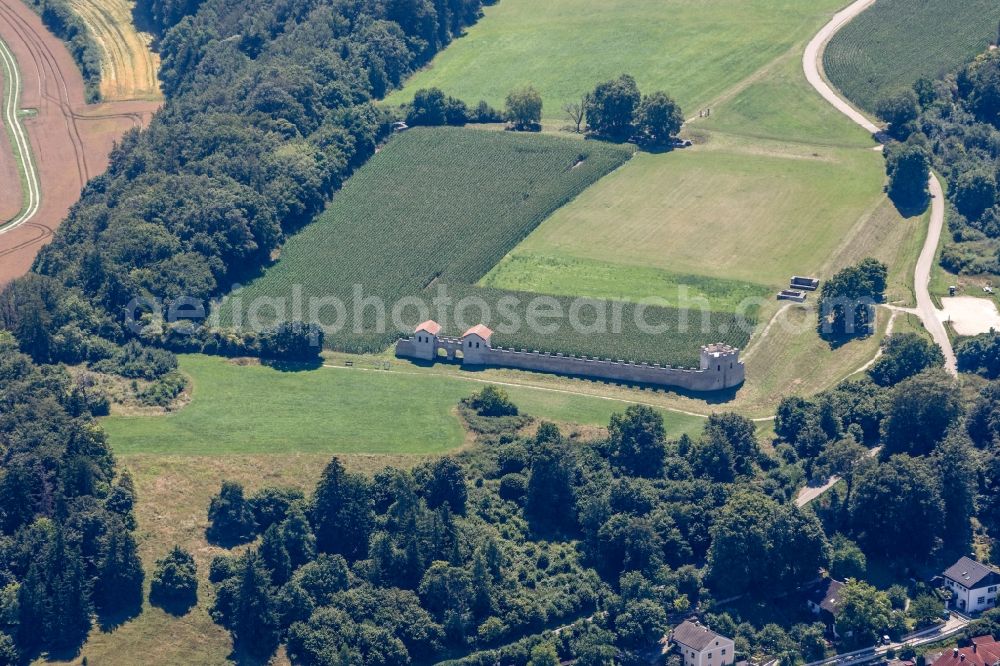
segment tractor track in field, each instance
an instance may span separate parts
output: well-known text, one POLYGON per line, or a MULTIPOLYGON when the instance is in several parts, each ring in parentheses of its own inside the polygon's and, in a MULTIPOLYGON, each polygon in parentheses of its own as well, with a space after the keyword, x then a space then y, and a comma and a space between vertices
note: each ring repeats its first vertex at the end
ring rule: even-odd
POLYGON ((104 170, 111 147, 126 129, 143 125, 160 103, 139 100, 86 105, 83 80, 64 43, 49 32, 36 14, 18 0, 0 0, 0 55, 9 74, 4 80, 3 123, 12 140, 13 156, 23 176, 19 185, 23 202, 18 213, 10 220, 0 220, 0 284, 25 273, 39 248, 50 239, 88 180, 104 170), (33 109, 33 115, 23 115, 23 109, 33 109))
MULTIPOLYGON (((38 178, 31 154, 30 142, 19 116, 19 103, 22 83, 16 61, 6 43, 0 40, 0 60, 2 60, 4 75, 4 90, 2 94, 3 108, 3 121, 7 126, 14 158, 19 171, 23 175, 22 198, 24 202, 13 219, 0 226, 0 235, 29 222, 37 210, 40 203, 38 178)), ((29 243, 46 236, 44 232, 29 243)), ((1 256, 7 252, 0 252, 1 256)))

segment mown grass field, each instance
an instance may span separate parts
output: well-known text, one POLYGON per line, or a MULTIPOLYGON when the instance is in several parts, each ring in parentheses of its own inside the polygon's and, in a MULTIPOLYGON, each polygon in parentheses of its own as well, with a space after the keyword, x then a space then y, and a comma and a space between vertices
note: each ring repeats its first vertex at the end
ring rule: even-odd
MULTIPOLYGON (((688 366, 697 364, 699 346, 717 338, 738 346, 746 343, 757 309, 747 311, 747 327, 730 312, 712 313, 706 329, 681 332, 680 314, 672 308, 648 308, 647 322, 667 324, 673 335, 650 337, 637 329, 633 303, 625 305, 621 334, 614 338, 570 325, 570 298, 559 299, 563 315, 555 332, 529 326, 527 316, 532 299, 546 288, 532 288, 530 293, 510 293, 519 285, 502 285, 504 290, 471 287, 542 221, 601 177, 622 165, 631 155, 630 148, 545 135, 528 135, 465 129, 414 129, 395 138, 353 177, 319 219, 288 240, 277 263, 222 305, 221 321, 252 326, 251 309, 260 297, 286 299, 286 317, 293 317, 293 290, 299 289, 302 316, 310 316, 309 299, 334 296, 347 304, 342 330, 327 336, 328 347, 357 352, 380 352, 411 329, 388 320, 400 298, 420 297, 430 310, 422 314, 416 305, 399 311, 412 326, 433 313, 432 301, 444 286, 455 303, 468 296, 468 309, 455 309, 449 318, 440 318, 449 334, 462 334, 462 327, 445 323, 462 317, 466 326, 484 321, 498 330, 497 345, 688 366), (376 307, 367 307, 355 318, 355 289, 381 300, 388 315, 384 327, 379 327, 376 307), (499 302, 513 296, 512 317, 501 317, 499 302), (484 302, 491 312, 484 313, 477 303, 484 302)), ((317 309, 321 320, 331 324, 338 319, 335 308, 317 309)), ((598 321, 590 306, 579 319, 586 324, 598 321)), ((269 306, 258 311, 266 323, 274 316, 269 306)), ((610 313, 610 303, 599 306, 610 313)))
POLYGON ((824 68, 829 79, 854 103, 871 112, 880 98, 910 86, 920 77, 935 78, 965 63, 997 39, 1000 5, 993 0, 879 0, 874 5, 845 27, 829 42, 824 55, 824 68))
MULTIPOLYGON (((404 374, 357 367, 328 367, 298 371, 283 371, 259 365, 241 366, 222 358, 192 355, 182 356, 181 369, 193 380, 192 403, 172 414, 157 416, 111 416, 102 421, 116 455, 140 453, 167 455, 316 454, 439 455, 463 445, 467 438, 456 412, 457 401, 483 388, 475 373, 448 374, 404 374)), ((598 398, 514 386, 505 388, 524 413, 557 422, 596 426, 606 425, 613 411, 623 411, 627 405, 598 398)), ((664 413, 671 435, 699 430, 703 419, 675 413, 664 413)))
POLYGON ((532 252, 527 243, 518 247, 481 280, 483 286, 598 299, 638 300, 657 298, 677 307, 687 304, 693 306, 704 303, 716 311, 737 312, 748 299, 767 298, 770 294, 766 287, 754 282, 678 273, 650 266, 627 266, 597 259, 581 259, 571 254, 544 254, 532 252))
POLYGON ((90 36, 98 46, 102 54, 100 90, 101 99, 107 101, 137 100, 163 100, 157 76, 160 63, 159 55, 152 50, 153 35, 138 30, 132 14, 136 3, 132 0, 69 0, 68 6, 85 24, 90 36))
MULTIPOLYGON (((671 281, 690 284, 693 278, 735 280, 771 292, 794 274, 817 274, 832 250, 880 196, 882 178, 880 158, 863 151, 824 148, 802 150, 798 146, 770 144, 770 153, 759 154, 744 140, 722 139, 678 156, 642 154, 589 189, 574 202, 558 211, 513 251, 510 262, 521 256, 551 256, 558 260, 619 265, 621 271, 654 269, 676 275, 671 281)), ((503 277, 502 263, 495 284, 500 287, 527 286, 520 275, 509 281, 503 277)), ((620 271, 597 269, 590 274, 616 276, 620 271)), ((573 272, 592 272, 576 263, 573 272)), ((717 294, 724 302, 731 294, 717 294)))
POLYGON ((482 99, 499 106, 512 88, 529 83, 542 93, 545 118, 566 122, 564 103, 577 100, 598 82, 625 72, 633 74, 642 90, 667 89, 690 116, 762 66, 791 49, 838 2, 790 0, 714 0, 708 3, 685 0, 550 0, 544 3, 527 0, 504 0, 485 10, 485 17, 463 37, 437 56, 428 68, 414 76, 402 90, 386 99, 391 105, 410 100, 416 89, 435 85, 472 104, 482 99))

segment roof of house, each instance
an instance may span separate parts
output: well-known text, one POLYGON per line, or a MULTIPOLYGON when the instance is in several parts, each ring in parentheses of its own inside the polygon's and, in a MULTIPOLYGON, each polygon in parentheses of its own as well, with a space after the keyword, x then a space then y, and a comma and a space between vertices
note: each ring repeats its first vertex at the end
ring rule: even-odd
POLYGON ((944 576, 971 589, 983 586, 991 576, 996 580, 1000 580, 1000 575, 995 570, 968 557, 963 556, 953 565, 944 571, 944 576))
POLYGON ((494 332, 483 324, 479 324, 470 328, 463 334, 463 338, 473 334, 475 334, 485 340, 489 340, 493 333, 494 332))
POLYGON ((824 578, 808 588, 808 600, 822 609, 832 614, 836 613, 839 607, 839 594, 845 583, 831 578, 824 578))
POLYGON ((933 666, 992 666, 1000 660, 1000 644, 995 641, 991 635, 972 638, 972 646, 945 652, 937 659, 932 662, 933 666))
POLYGON ((428 320, 421 323, 415 328, 414 332, 426 332, 432 335, 436 335, 441 331, 441 327, 435 320, 428 320))
POLYGON ((729 640, 704 626, 688 620, 683 622, 675 628, 671 636, 672 640, 699 652, 712 644, 717 639, 729 640))

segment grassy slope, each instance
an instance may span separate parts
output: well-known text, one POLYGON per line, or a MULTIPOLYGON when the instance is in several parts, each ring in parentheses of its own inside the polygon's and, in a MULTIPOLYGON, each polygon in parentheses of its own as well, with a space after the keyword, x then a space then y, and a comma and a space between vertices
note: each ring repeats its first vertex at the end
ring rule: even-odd
MULTIPOLYGON (((440 454, 463 444, 465 434, 454 411, 457 402, 483 386, 460 375, 407 375, 362 369, 324 368, 289 373, 262 366, 238 366, 218 357, 182 356, 182 370, 194 380, 193 400, 187 407, 167 416, 115 416, 104 419, 104 427, 117 454, 149 453, 191 455, 349 453, 408 455, 440 454)), ((511 398, 528 414, 553 421, 598 426, 606 424, 612 412, 624 409, 622 404, 594 398, 510 386, 511 398)), ((702 419, 669 413, 666 417, 672 435, 699 429, 702 419)))
POLYGON ((788 50, 801 35, 809 31, 825 10, 835 8, 839 2, 804 2, 800 0, 715 0, 709 3, 685 0, 553 0, 539 3, 531 0, 504 0, 486 10, 484 19, 434 60, 430 67, 414 76, 405 88, 388 98, 389 104, 410 100, 415 89, 434 85, 473 104, 481 98, 500 106, 510 88, 530 83, 542 93, 544 104, 544 117, 565 122, 564 103, 576 100, 599 81, 627 72, 633 74, 643 90, 667 89, 689 113, 711 101, 758 68, 788 50))
POLYGON ((997 36, 997 25, 1000 20, 1000 4, 992 0, 878 0, 875 5, 845 27, 830 42, 824 55, 824 68, 828 77, 848 98, 863 108, 873 110, 880 98, 909 86, 920 77, 934 78, 957 67, 985 49, 997 36))

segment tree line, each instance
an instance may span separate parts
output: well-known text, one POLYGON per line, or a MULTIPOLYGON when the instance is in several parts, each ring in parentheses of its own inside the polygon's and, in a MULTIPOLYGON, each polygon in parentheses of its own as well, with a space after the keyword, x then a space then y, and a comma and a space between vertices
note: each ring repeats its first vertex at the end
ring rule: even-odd
MULTIPOLYGON (((619 142, 631 141, 650 150, 669 146, 685 121, 680 107, 666 92, 658 91, 642 96, 634 77, 624 74, 617 78, 600 83, 577 102, 566 104, 563 110, 570 120, 575 133, 585 132, 595 138, 619 142)), ((537 131, 541 127, 543 100, 539 92, 530 86, 513 89, 506 97, 504 111, 498 111, 482 100, 471 109, 463 101, 448 95, 438 87, 417 90, 412 101, 402 108, 407 125, 463 125, 467 123, 492 123, 507 121, 511 129, 537 131)))
POLYGON ((1000 171, 1000 56, 995 49, 980 55, 963 67, 936 80, 921 78, 911 88, 883 100, 878 105, 878 115, 889 124, 888 134, 895 140, 887 146, 886 157, 890 196, 905 210, 923 210, 928 200, 926 185, 931 165, 947 180, 947 213, 951 239, 944 246, 940 263, 954 273, 980 274, 1000 272, 997 253, 1000 248, 1000 195, 997 184, 1000 171))
POLYGON ((15 664, 29 661, 42 652, 72 655, 80 648, 95 620, 105 628, 113 627, 140 612, 144 577, 135 539, 135 487, 127 471, 118 469, 103 432, 95 425, 92 415, 106 409, 106 398, 73 379, 63 367, 37 366, 19 350, 10 333, 0 332, 0 664, 15 664))

